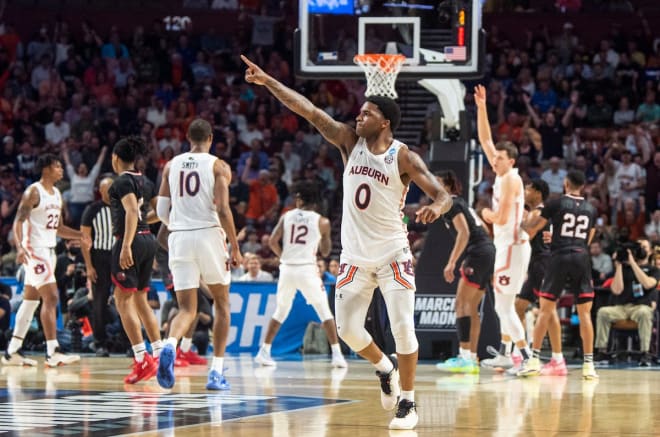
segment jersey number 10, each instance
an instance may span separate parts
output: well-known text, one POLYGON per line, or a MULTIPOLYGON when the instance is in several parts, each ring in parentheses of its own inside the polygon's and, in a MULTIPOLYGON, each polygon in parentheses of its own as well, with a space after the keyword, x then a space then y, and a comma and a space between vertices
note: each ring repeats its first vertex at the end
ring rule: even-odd
POLYGON ((198 172, 194 171, 187 174, 183 171, 180 171, 179 184, 179 196, 182 197, 184 196, 184 192, 189 196, 195 196, 199 192, 200 186, 200 178, 198 172))

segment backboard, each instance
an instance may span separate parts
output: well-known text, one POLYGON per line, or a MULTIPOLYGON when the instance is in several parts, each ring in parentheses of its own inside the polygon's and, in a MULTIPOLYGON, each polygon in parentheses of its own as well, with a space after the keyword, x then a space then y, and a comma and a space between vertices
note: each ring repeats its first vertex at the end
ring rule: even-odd
POLYGON ((481 77, 483 66, 484 34, 481 28, 481 0, 299 0, 299 26, 295 34, 295 67, 297 76, 304 78, 328 79, 333 78, 364 78, 364 71, 352 61, 355 54, 372 53, 400 53, 407 57, 399 75, 399 80, 415 80, 423 78, 455 78, 464 79, 481 77))

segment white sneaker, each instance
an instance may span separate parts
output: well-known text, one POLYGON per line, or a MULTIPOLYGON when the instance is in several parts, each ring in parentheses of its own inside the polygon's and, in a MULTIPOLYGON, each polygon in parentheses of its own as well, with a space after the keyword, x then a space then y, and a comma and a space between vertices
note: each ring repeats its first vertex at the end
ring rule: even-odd
POLYGON ((592 362, 588 363, 584 363, 583 366, 582 373, 583 379, 588 380, 597 380, 599 377, 595 370, 594 364, 595 363, 592 362))
POLYGON ((27 358, 18 351, 12 354, 10 354, 6 351, 0 359, 3 365, 10 366, 28 366, 32 367, 37 366, 37 361, 32 359, 27 358))
POLYGON ((525 377, 532 376, 536 376, 541 374, 541 364, 539 358, 532 357, 524 362, 523 366, 519 370, 516 374, 518 376, 525 377))
POLYGON ((481 361, 481 366, 493 369, 508 369, 513 367, 514 365, 513 359, 510 356, 506 356, 498 354, 494 358, 488 359, 481 361))
POLYGON ((44 364, 48 367, 59 367, 57 366, 72 364, 80 361, 80 355, 62 353, 59 348, 56 348, 52 356, 48 356, 44 364))
POLYGON ((381 390, 381 404, 384 409, 390 411, 396 407, 400 396, 401 391, 399 383, 399 379, 398 362, 394 354, 389 357, 394 366, 393 370, 388 373, 382 373, 379 371, 375 371, 380 380, 381 390))
POLYGON ((276 366, 276 362, 272 359, 269 353, 267 352, 262 348, 261 347, 258 353, 255 357, 255 362, 263 366, 276 366))
POLYGON ((335 355, 333 354, 331 362, 333 368, 348 368, 347 363, 343 355, 339 354, 335 355))
POLYGON ((389 429, 398 430, 411 430, 418 424, 418 415, 416 411, 416 403, 403 398, 398 404, 398 408, 394 418, 391 421, 389 425, 389 429))

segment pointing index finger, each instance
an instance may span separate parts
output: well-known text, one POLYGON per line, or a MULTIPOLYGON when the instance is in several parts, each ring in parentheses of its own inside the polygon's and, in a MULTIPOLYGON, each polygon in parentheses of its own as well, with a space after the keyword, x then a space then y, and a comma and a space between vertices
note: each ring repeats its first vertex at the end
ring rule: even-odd
POLYGON ((240 57, 248 66, 253 67, 256 65, 245 56, 246 55, 241 54, 240 57))

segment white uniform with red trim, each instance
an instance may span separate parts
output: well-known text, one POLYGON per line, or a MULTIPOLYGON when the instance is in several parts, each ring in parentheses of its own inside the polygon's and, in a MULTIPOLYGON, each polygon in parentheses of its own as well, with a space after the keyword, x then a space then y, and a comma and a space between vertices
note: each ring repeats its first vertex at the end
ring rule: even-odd
MULTIPOLYGON (((524 186, 516 168, 513 168, 509 171, 514 173, 519 185, 519 193, 514 202, 504 225, 493 225, 494 242, 496 249, 495 267, 493 280, 495 291, 499 293, 510 294, 516 294, 520 292, 525 279, 531 253, 528 234, 520 228, 524 210, 524 186)), ((497 212, 500 207, 502 177, 497 176, 493 188, 493 211, 497 212)))
POLYGON ((25 285, 32 286, 38 289, 44 285, 56 282, 54 271, 56 262, 55 249, 57 242, 57 230, 61 218, 62 198, 60 191, 56 187, 52 187, 52 193, 48 192, 40 182, 36 182, 27 189, 37 189, 39 196, 39 204, 32 209, 27 220, 23 222, 23 234, 22 245, 28 254, 28 262, 25 269, 25 285))
POLYGON ((184 153, 173 158, 170 163, 169 183, 171 198, 170 222, 168 228, 171 232, 168 238, 169 256, 169 266, 172 273, 174 289, 178 291, 198 288, 200 277, 208 284, 230 284, 230 267, 225 232, 221 227, 214 200, 215 175, 213 170, 215 162, 218 158, 207 153, 184 153))
POLYGON ((394 139, 385 153, 376 155, 369 151, 364 138, 359 138, 346 163, 343 176, 344 197, 341 230, 342 251, 336 289, 336 319, 339 334, 352 349, 358 351, 369 345, 372 339, 364 328, 364 321, 375 287, 380 288, 386 304, 392 328, 396 327, 397 353, 413 353, 417 348, 413 322, 415 285, 411 253, 407 236, 407 227, 403 220, 403 208, 409 187, 402 182, 398 165, 398 154, 405 145, 394 139))
POLYGON ((319 224, 322 215, 310 210, 294 209, 285 213, 282 219, 282 249, 280 271, 277 289, 277 306, 274 316, 280 323, 284 321, 288 315, 297 289, 301 292, 308 304, 313 305, 321 321, 332 319, 326 289, 320 277, 316 261, 317 253, 321 235, 319 224))

